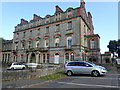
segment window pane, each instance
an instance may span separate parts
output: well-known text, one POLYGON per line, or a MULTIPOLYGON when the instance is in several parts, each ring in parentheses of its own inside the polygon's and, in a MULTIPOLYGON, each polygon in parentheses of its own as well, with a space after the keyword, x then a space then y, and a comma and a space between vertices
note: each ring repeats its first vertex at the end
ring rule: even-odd
POLYGON ((75 60, 74 59, 74 53, 71 53, 71 61, 75 60))
POLYGON ((72 29, 72 22, 68 22, 68 31, 71 31, 72 29))
POLYGON ((48 47, 49 45, 49 40, 47 38, 45 41, 45 47, 48 47))
POLYGON ((45 63, 45 54, 43 54, 43 63, 45 63))
POLYGON ((60 31, 60 25, 58 23, 56 26, 56 31, 60 31))
POLYGON ((69 54, 67 53, 66 52, 65 57, 66 61, 69 60, 69 54))
POLYGON ((39 46, 39 41, 37 39, 36 44, 37 49, 39 46))
POLYGON ((46 27, 46 33, 49 33, 49 27, 46 27))
POLYGON ((47 63, 49 63, 49 54, 47 54, 47 63))
POLYGON ((55 41, 55 46, 59 46, 59 38, 56 38, 55 41))
POLYGON ((72 44, 72 37, 68 37, 67 41, 68 39, 67 43, 68 41, 68 46, 71 46, 72 44))

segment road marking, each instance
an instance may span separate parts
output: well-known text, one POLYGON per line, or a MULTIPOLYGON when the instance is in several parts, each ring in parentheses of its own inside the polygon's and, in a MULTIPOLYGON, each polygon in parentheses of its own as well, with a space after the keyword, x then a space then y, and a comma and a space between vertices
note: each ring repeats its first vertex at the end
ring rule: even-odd
POLYGON ((73 83, 62 82, 58 82, 56 83, 65 84, 74 85, 83 86, 87 86, 100 87, 113 88, 120 88, 120 87, 116 86, 104 85, 97 85, 85 84, 73 83))
POLYGON ((119 75, 120 75, 120 74, 106 74, 109 75, 116 75, 114 76, 119 75))
POLYGON ((107 78, 95 77, 69 77, 67 78, 72 78, 79 79, 77 78, 89 79, 109 79, 114 80, 112 79, 120 80, 120 78, 107 78))

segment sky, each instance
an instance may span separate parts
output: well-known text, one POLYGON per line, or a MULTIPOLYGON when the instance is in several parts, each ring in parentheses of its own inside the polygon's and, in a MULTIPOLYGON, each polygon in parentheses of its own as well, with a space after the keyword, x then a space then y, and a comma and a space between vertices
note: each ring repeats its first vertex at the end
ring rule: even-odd
MULTIPOLYGON (((4 37, 3 38, 8 40, 13 39, 13 35, 14 29, 15 26, 20 23, 20 19, 23 18, 29 21, 32 19, 33 19, 33 14, 37 14, 39 16, 44 17, 48 14, 53 15, 55 12, 55 6, 58 5, 62 8, 63 11, 70 7, 76 8, 80 6, 80 3, 78 2, 3 2, 1 3, 0 4, 0 10, 2 14, 0 16, 0 20, 2 20, 2 22, 0 24, 0 37, 4 37)), ((100 43, 101 53, 103 53, 106 51, 108 51, 107 45, 108 45, 110 40, 118 40, 118 2, 86 2, 85 6, 86 8, 87 13, 88 11, 91 12, 92 16, 93 23, 94 27, 94 33, 100 35, 100 43)))

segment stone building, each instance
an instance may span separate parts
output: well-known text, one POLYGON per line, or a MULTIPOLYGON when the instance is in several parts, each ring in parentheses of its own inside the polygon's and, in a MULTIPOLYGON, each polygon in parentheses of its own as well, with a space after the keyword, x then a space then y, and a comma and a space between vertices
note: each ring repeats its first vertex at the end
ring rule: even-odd
POLYGON ((3 40, 2 43, 2 64, 11 62, 12 58, 12 48, 13 40, 3 40))
POLYGON ((103 54, 101 54, 101 63, 113 63, 112 60, 111 53, 110 52, 106 52, 103 54))
POLYGON ((2 46, 3 38, 0 38, 0 64, 2 61, 2 46))
POLYGON ((90 12, 86 12, 85 6, 85 2, 83 1, 80 2, 80 7, 74 8, 67 8, 66 11, 63 11, 57 4, 56 9, 54 15, 47 15, 43 18, 35 14, 34 15, 32 20, 28 21, 24 19, 21 19, 21 23, 16 26, 15 27, 13 42, 12 60, 14 61, 25 62, 43 63, 59 64, 64 63, 69 60, 84 60, 88 61, 88 60, 96 62, 99 62, 100 58, 100 37, 98 34, 94 34, 94 27, 92 21, 92 16, 90 12))

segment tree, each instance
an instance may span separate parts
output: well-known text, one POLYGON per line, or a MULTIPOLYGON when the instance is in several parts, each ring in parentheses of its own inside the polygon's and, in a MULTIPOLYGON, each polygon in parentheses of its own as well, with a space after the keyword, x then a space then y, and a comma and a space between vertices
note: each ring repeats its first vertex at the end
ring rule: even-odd
POLYGON ((110 40, 109 45, 107 46, 109 49, 109 50, 113 55, 114 58, 115 54, 114 55, 115 51, 118 55, 119 58, 120 56, 120 38, 118 41, 114 40, 110 40))
POLYGON ((109 49, 109 50, 113 55, 114 58, 115 54, 114 54, 117 50, 117 41, 115 40, 110 40, 109 45, 107 46, 109 49))
POLYGON ((118 57, 120 57, 120 38, 117 43, 117 49, 116 53, 118 53, 118 57))

